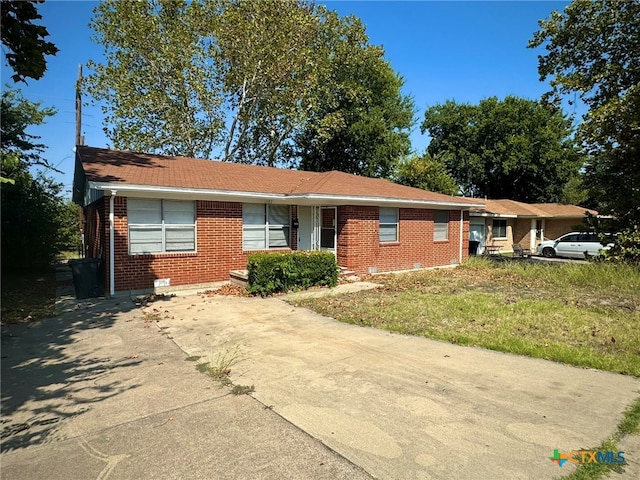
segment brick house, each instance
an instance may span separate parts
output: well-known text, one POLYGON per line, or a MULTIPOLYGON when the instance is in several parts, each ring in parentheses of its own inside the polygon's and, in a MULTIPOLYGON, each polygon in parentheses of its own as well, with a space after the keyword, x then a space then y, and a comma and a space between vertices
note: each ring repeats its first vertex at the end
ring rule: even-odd
POLYGON ((335 254, 339 265, 360 274, 423 268, 461 263, 468 256, 469 210, 484 206, 479 200, 450 196, 399 185, 386 180, 362 177, 335 171, 319 173, 178 157, 152 155, 77 146, 73 199, 83 207, 85 257, 101 259, 107 293, 148 290, 161 286, 200 285, 229 279, 230 271, 246 268, 248 254, 258 251, 327 250, 335 254))
POLYGON ((482 253, 483 245, 492 245, 499 246, 501 252, 511 252, 513 243, 518 243, 524 248, 528 248, 534 251, 538 244, 545 240, 555 239, 564 234, 586 226, 584 222, 586 212, 596 216, 598 212, 580 206, 551 203, 542 203, 530 204, 504 199, 502 200, 484 200, 485 206, 481 208, 473 207, 470 212, 470 241, 480 241, 478 253, 482 253))

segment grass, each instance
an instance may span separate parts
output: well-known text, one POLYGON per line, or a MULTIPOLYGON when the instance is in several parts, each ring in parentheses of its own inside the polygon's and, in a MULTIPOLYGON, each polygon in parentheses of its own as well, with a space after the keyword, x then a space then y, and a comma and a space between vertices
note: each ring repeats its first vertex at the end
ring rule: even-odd
POLYGON ((345 322, 466 345, 471 345, 575 365, 640 376, 640 269, 626 265, 565 263, 543 264, 528 262, 497 262, 475 257, 457 269, 423 271, 404 274, 376 276, 374 280, 383 284, 382 289, 339 296, 298 300, 294 302, 345 322))
POLYGON ((195 366, 198 371, 205 374, 218 381, 225 386, 232 386, 231 392, 235 395, 242 395, 254 392, 254 386, 234 385, 230 377, 232 367, 244 359, 241 348, 237 345, 230 349, 225 349, 215 354, 210 354, 204 361, 199 357, 200 362, 195 366))
MULTIPOLYGON (((640 397, 626 410, 623 419, 619 425, 617 431, 598 446, 589 450, 607 451, 618 452, 619 448, 618 443, 627 435, 640 434, 640 397)), ((561 478, 568 480, 596 480, 604 478, 611 472, 622 473, 624 468, 619 464, 599 463, 580 463, 572 473, 561 478)))
POLYGON ((3 323, 17 323, 54 317, 59 315, 55 308, 56 292, 56 285, 55 274, 52 270, 42 273, 3 274, 1 289, 1 317, 3 323))

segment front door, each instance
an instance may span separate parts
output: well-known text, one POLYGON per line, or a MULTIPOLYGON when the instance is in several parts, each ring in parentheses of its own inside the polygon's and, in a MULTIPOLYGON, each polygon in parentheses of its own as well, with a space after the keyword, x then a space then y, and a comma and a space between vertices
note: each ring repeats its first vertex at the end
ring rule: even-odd
POLYGON ((477 247, 476 254, 480 255, 484 252, 485 244, 485 223, 471 223, 470 227, 470 231, 469 238, 470 242, 478 242, 477 247))
POLYGON ((297 246, 298 250, 312 250, 313 244, 313 230, 314 232, 312 217, 312 207, 306 206, 298 206, 298 219, 299 223, 298 230, 298 242, 297 246))

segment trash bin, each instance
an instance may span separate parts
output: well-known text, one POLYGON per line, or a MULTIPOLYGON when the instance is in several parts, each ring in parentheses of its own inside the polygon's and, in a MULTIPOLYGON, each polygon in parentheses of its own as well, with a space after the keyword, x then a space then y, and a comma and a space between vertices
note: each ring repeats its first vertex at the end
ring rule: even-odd
POLYGON ((470 240, 469 243, 469 255, 477 255, 477 251, 480 243, 481 242, 477 241, 470 240))
POLYGON ((72 271, 73 284, 77 299, 83 299, 102 296, 104 294, 102 284, 100 280, 100 266, 101 262, 99 258, 86 258, 84 259, 70 260, 69 265, 72 271))

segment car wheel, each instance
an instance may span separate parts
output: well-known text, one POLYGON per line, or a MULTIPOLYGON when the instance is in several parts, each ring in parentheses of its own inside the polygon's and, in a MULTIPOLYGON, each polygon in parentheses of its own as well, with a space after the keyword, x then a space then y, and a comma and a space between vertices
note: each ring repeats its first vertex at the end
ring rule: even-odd
POLYGON ((545 247, 542 252, 543 256, 548 258, 552 258, 556 256, 555 250, 551 247, 545 247))

